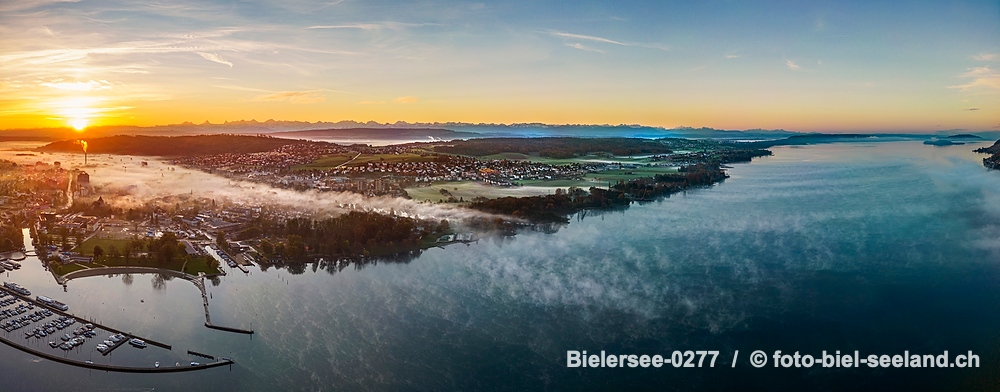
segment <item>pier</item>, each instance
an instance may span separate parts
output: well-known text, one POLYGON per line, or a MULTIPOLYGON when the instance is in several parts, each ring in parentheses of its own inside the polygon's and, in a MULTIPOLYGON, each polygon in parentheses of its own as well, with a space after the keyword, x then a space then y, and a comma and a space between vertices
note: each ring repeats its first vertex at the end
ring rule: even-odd
MULTIPOLYGON (((109 274, 142 273, 157 273, 169 275, 189 281, 199 289, 202 297, 205 316, 205 326, 211 329, 246 334, 255 334, 252 329, 245 329, 219 326, 212 323, 209 308, 208 297, 204 282, 205 275, 201 273, 197 276, 181 272, 170 270, 145 267, 100 267, 74 271, 61 276, 56 277, 58 283, 64 285, 72 279, 90 276, 97 276, 109 274)), ((155 343, 146 339, 147 343, 156 345, 155 343)), ((241 264, 241 269, 248 272, 241 264)))
POLYGON ((200 280, 192 281, 201 291, 201 295, 203 300, 204 311, 206 320, 204 324, 207 328, 231 332, 246 334, 254 334, 254 330, 248 330, 237 328, 219 326, 212 324, 209 308, 208 298, 204 284, 204 276, 201 276, 200 280))

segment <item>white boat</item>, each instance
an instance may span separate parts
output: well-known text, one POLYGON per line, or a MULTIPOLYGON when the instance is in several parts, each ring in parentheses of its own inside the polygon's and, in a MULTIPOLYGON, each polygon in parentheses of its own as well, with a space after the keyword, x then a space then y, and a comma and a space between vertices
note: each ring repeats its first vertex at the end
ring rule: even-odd
POLYGON ((160 364, 158 361, 154 363, 154 367, 157 368, 161 367, 160 366, 160 364))
POLYGON ((147 346, 145 342, 144 341, 139 339, 134 338, 129 340, 129 343, 134 346, 138 348, 144 348, 147 346))

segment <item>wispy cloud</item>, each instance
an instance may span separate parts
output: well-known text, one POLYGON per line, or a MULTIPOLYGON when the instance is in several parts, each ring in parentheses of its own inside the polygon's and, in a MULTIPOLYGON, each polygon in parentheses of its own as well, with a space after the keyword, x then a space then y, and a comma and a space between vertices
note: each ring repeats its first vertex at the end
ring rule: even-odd
POLYGON ((575 40, 580 40, 615 45, 630 47, 638 47, 663 50, 667 51, 671 49, 665 45, 643 43, 625 42, 597 36, 588 35, 557 31, 550 31, 547 33, 564 39, 575 40))
POLYGON ((253 99, 255 101, 280 102, 287 102, 295 104, 307 104, 320 103, 326 101, 324 94, 319 90, 306 90, 304 91, 282 91, 258 96, 253 99))
POLYGON ((726 60, 727 59, 734 59, 743 57, 742 55, 736 54, 728 54, 724 56, 726 60))
POLYGON ((195 52, 203 58, 209 61, 230 66, 228 67, 233 67, 233 63, 224 59, 216 53, 200 52, 195 52))
POLYGON ((420 100, 416 97, 412 96, 402 96, 394 99, 393 102, 401 104, 406 104, 418 102, 420 100))
POLYGON ((992 61, 1000 59, 1000 53, 979 53, 981 54, 974 55, 973 54, 972 59, 979 61, 992 61))
POLYGON ((801 66, 800 66, 791 60, 787 60, 786 58, 786 66, 790 69, 794 71, 796 71, 801 70, 801 66))
POLYGON ((555 31, 551 34, 561 37, 573 39, 585 40, 625 46, 629 46, 622 42, 600 37, 562 32, 555 31))
POLYGON ((308 29, 347 29, 370 30, 390 29, 395 30, 414 27, 434 26, 439 25, 434 23, 415 23, 393 22, 372 22, 368 23, 352 23, 328 25, 314 25, 305 28, 308 29))
POLYGON ((43 6, 60 3, 75 3, 81 0, 21 0, 19 1, 11 1, 0 4, 0 12, 28 10, 43 6))
POLYGON ((973 108, 964 109, 967 111, 976 111, 981 110, 977 107, 973 107, 973 108))
POLYGON ((585 51, 592 52, 601 53, 605 53, 604 51, 597 49, 589 47, 580 43, 566 43, 563 45, 573 48, 585 51))
POLYGON ((322 25, 310 26, 306 29, 349 29, 370 30, 374 30, 379 29, 385 27, 381 25, 373 23, 360 23, 356 24, 329 25, 322 25))
POLYGON ((75 91, 91 91, 109 89, 111 88, 111 83, 105 80, 96 81, 92 80, 85 82, 78 81, 74 82, 68 82, 61 79, 58 79, 47 82, 40 83, 41 86, 47 87, 60 90, 75 91))
POLYGON ((968 83, 951 86, 949 88, 959 89, 963 91, 970 91, 976 89, 983 88, 995 90, 1000 90, 1000 71, 995 70, 987 66, 979 67, 971 68, 966 72, 961 75, 962 78, 971 79, 968 83))

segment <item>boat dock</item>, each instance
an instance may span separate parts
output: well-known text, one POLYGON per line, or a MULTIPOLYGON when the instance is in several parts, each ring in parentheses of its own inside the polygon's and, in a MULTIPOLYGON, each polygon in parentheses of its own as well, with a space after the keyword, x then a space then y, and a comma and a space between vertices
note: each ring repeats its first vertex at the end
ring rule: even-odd
POLYGON ((8 345, 25 352, 36 356, 57 362, 80 367, 98 370, 134 373, 165 373, 191 371, 206 369, 220 366, 229 365, 235 363, 230 359, 223 359, 209 363, 187 366, 145 367, 137 367, 110 365, 90 363, 66 358, 46 352, 36 350, 13 342, 0 335, 0 341, 8 345))
MULTIPOLYGON (((190 366, 177 365, 160 367, 160 366, 144 367, 97 364, 90 361, 82 361, 68 358, 49 352, 41 351, 13 341, 0 334, 0 342, 32 355, 61 363, 90 369, 119 372, 140 373, 164 373, 193 371, 234 364, 231 359, 225 358, 218 360, 213 356, 188 350, 189 354, 213 360, 213 362, 202 364, 192 361, 190 366)), ((87 319, 60 310, 30 297, 22 295, 8 288, 0 286, 0 289, 21 300, 50 311, 54 314, 69 317, 82 322, 87 319)), ((121 339, 102 354, 106 356, 120 346, 126 343, 135 336, 93 321, 87 321, 96 327, 114 333, 126 336, 126 338, 121 339)), ((146 338, 141 338, 148 344, 171 350, 173 346, 146 338)))
POLYGON ((170 350, 173 346, 150 339, 137 337, 123 331, 107 326, 86 318, 77 316, 60 310, 49 305, 41 302, 29 296, 23 296, 16 292, 0 285, 0 289, 1 289, 23 300, 38 306, 49 310, 56 314, 73 318, 79 320, 85 320, 94 325, 110 332, 138 338, 145 341, 149 344, 170 350))

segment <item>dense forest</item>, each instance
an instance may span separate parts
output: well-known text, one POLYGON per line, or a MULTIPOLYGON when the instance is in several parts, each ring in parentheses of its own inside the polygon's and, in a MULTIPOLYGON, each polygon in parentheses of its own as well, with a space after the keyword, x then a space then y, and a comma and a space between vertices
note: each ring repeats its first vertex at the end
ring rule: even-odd
POLYGON ((280 259, 301 260, 309 256, 324 256, 385 255, 413 250, 421 248, 424 240, 430 236, 447 233, 450 229, 447 222, 424 222, 412 218, 381 214, 373 212, 352 211, 346 214, 320 220, 301 218, 290 219, 282 223, 257 221, 249 230, 251 236, 261 233, 267 238, 260 242, 259 249, 266 257, 280 259))
POLYGON ((512 216, 525 219, 533 223, 569 222, 565 216, 584 209, 603 209, 627 206, 634 200, 650 200, 686 189, 693 186, 711 185, 728 177, 718 165, 700 164, 683 168, 681 173, 673 174, 659 174, 650 178, 641 178, 628 181, 620 181, 609 189, 591 187, 589 192, 573 187, 568 190, 558 189, 555 194, 525 197, 507 197, 485 200, 476 200, 467 207, 485 212, 512 216))
POLYGON ((509 152, 524 154, 531 154, 538 153, 541 157, 560 158, 571 158, 576 156, 593 152, 604 152, 619 156, 626 156, 648 154, 664 154, 673 152, 668 146, 655 140, 632 138, 593 138, 548 137, 544 138, 500 138, 457 140, 445 145, 439 145, 434 148, 437 152, 475 156, 483 156, 509 152))
MULTIPOLYGON (((173 137, 118 135, 87 140, 88 154, 109 154, 151 156, 178 156, 205 155, 227 153, 250 153, 268 151, 284 145, 305 142, 296 140, 259 136, 217 134, 216 135, 179 136, 173 137)), ((59 152, 82 153, 83 149, 79 141, 75 140, 62 140, 37 148, 38 151, 51 152, 59 152)))

